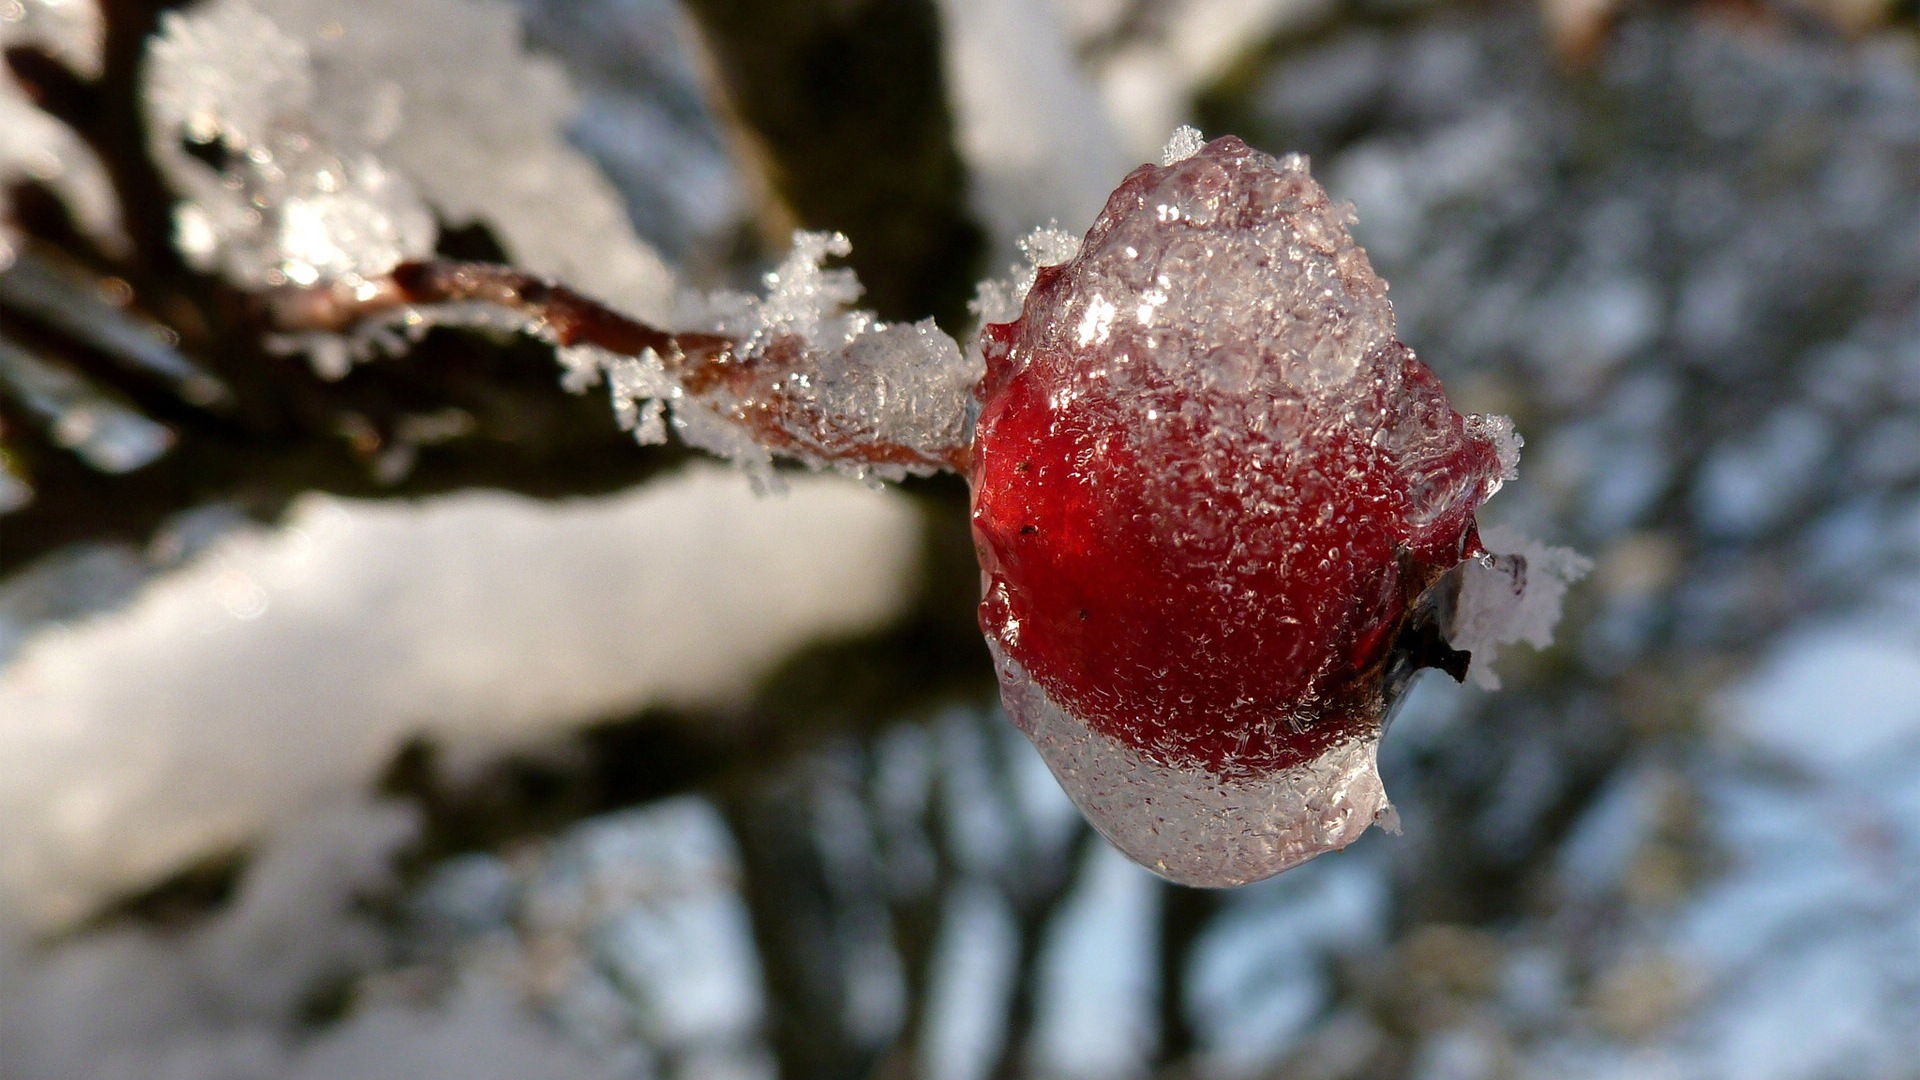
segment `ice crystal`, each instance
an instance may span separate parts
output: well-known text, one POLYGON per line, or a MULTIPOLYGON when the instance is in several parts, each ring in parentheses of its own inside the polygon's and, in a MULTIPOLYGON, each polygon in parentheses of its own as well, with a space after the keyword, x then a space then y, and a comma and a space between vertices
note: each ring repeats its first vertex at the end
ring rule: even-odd
POLYGON ((798 232, 791 252, 765 278, 764 296, 727 292, 683 298, 681 324, 730 342, 728 358, 691 390, 657 353, 626 357, 589 343, 559 348, 563 386, 577 393, 605 378, 617 421, 643 443, 663 442, 669 423, 684 441, 742 465, 757 485, 771 486, 774 452, 819 469, 832 468, 865 478, 895 479, 944 469, 969 438, 969 390, 979 378, 979 357, 967 354, 929 319, 909 324, 880 322, 871 311, 851 307, 863 290, 851 270, 824 266, 829 257, 847 255, 851 246, 841 234, 798 232))
POLYGON ((1018 317, 1025 299, 1042 267, 1058 265, 1071 259, 1079 250, 1079 237, 1059 228, 1057 222, 1046 227, 1034 229, 1017 244, 1024 261, 1008 267, 1006 278, 983 279, 976 287, 976 296, 969 304, 969 309, 984 324, 1010 322, 1018 317))
POLYGON ((1558 624, 1568 587, 1591 572, 1593 561, 1568 548, 1547 546, 1506 527, 1492 526, 1481 534, 1491 557, 1468 563, 1463 569, 1459 594, 1447 635, 1451 645, 1474 655, 1470 673, 1477 684, 1486 689, 1498 689, 1502 683, 1491 667, 1501 647, 1523 642, 1540 649, 1552 643, 1554 627, 1558 624))
POLYGON ((1181 126, 1175 130, 1162 152, 1161 161, 1162 166, 1171 166, 1192 157, 1202 149, 1205 144, 1204 136, 1198 129, 1191 126, 1181 126))
POLYGON ((570 144, 565 131, 580 109, 575 92, 555 62, 526 51, 519 9, 503 0, 408 0, 404 3, 343 5, 329 0, 255 0, 257 8, 308 51, 317 92, 310 108, 313 123, 334 145, 371 151, 394 172, 406 176, 447 225, 484 224, 505 249, 511 264, 553 278, 652 321, 671 315, 675 278, 653 250, 635 234, 619 194, 595 164, 570 144))
POLYGON ((253 288, 337 280, 350 284, 380 275, 402 260, 430 253, 436 233, 433 217, 410 183, 367 151, 332 140, 312 119, 318 93, 309 49, 243 0, 216 0, 187 14, 168 12, 149 50, 146 97, 153 110, 152 153, 167 177, 187 198, 176 211, 176 243, 195 267, 220 271, 237 285, 253 288), (215 147, 223 162, 217 169, 188 152, 187 144, 215 147))

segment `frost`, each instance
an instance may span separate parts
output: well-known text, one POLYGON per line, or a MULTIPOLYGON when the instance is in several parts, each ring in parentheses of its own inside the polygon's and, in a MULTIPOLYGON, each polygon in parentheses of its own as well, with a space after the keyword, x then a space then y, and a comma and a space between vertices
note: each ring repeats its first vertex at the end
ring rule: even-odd
POLYGON ((824 269, 829 257, 844 257, 851 253, 851 242, 840 233, 799 231, 793 235, 791 249, 776 268, 763 276, 767 292, 764 298, 741 293, 720 293, 706 301, 716 316, 712 329, 742 342, 743 355, 754 356, 779 337, 797 337, 820 348, 830 348, 850 342, 872 324, 872 314, 846 310, 864 291, 850 269, 824 269))
POLYGON ((989 278, 979 283, 968 309, 984 324, 1010 322, 1017 318, 1041 267, 1060 265, 1072 259, 1079 252, 1080 238, 1062 229, 1055 222, 1046 227, 1034 229, 1018 243, 1018 248, 1023 257, 1023 263, 1010 266, 1004 279, 989 278))
POLYGON ((1494 555, 1486 561, 1471 561, 1463 567, 1459 593, 1447 636, 1451 646, 1472 654, 1471 674, 1476 684, 1490 690, 1500 688, 1500 678, 1491 668, 1501 647, 1524 642, 1539 650, 1551 644, 1569 585, 1591 572, 1593 561, 1568 548, 1547 546, 1500 525, 1483 530, 1482 543, 1494 555))
POLYGON ((331 139, 311 118, 319 93, 307 48, 243 0, 214 0, 188 14, 166 13, 148 54, 146 98, 153 112, 152 154, 168 179, 188 198, 176 211, 176 239, 181 252, 197 269, 218 270, 238 286, 255 289, 335 280, 351 284, 381 275, 399 261, 430 253, 437 232, 432 216, 412 186, 373 155, 331 139), (187 152, 187 144, 215 147, 223 163, 218 169, 187 152))
POLYGON ((1182 125, 1175 130, 1163 150, 1161 156, 1161 166, 1170 166, 1194 156, 1205 144, 1205 138, 1198 129, 1189 125, 1182 125))
POLYGON ((617 421, 643 443, 663 441, 669 421, 683 441, 740 464, 760 488, 773 485, 772 456, 776 452, 817 469, 833 468, 863 478, 893 479, 945 469, 970 440, 970 390, 979 379, 980 358, 966 353, 929 319, 910 324, 881 323, 872 312, 851 307, 863 291, 851 269, 826 267, 826 259, 850 253, 848 239, 837 233, 798 232, 790 253, 764 277, 765 295, 726 292, 683 298, 680 323, 730 342, 727 354, 706 372, 670 370, 665 359, 652 351, 630 358, 590 344, 560 348, 563 387, 578 392, 605 377, 617 421))

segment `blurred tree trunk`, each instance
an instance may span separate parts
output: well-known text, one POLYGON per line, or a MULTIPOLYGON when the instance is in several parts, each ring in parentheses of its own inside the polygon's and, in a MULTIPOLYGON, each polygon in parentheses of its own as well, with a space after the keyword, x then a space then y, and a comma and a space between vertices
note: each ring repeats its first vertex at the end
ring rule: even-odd
POLYGON ((887 320, 913 320, 932 314, 951 330, 961 327, 982 249, 982 234, 966 210, 967 175, 955 144, 947 91, 939 12, 932 0, 685 0, 707 40, 716 79, 751 164, 759 163, 774 194, 803 227, 844 231, 854 244, 850 261, 868 288, 868 302, 887 320))

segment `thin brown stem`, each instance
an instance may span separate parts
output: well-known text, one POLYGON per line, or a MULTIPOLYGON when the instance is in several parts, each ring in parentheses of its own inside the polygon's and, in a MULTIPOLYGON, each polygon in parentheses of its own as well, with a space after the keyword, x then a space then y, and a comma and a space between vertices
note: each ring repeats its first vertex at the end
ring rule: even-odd
POLYGON ((930 449, 894 443, 845 426, 843 418, 824 414, 815 400, 794 391, 781 376, 818 362, 810 343, 794 336, 774 336, 749 352, 730 336, 704 332, 674 333, 624 315, 570 288, 500 264, 425 259, 401 264, 385 277, 356 285, 341 283, 280 289, 266 297, 269 322, 282 331, 340 331, 367 319, 409 307, 483 302, 524 317, 527 329, 560 346, 591 345, 626 358, 654 354, 685 391, 746 428, 767 449, 809 461, 861 466, 902 466, 918 471, 966 471, 969 448, 963 444, 930 449))

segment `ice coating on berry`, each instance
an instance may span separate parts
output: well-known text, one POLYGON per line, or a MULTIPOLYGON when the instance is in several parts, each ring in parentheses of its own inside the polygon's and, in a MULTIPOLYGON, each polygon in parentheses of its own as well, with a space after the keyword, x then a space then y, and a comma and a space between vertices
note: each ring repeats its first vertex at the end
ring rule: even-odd
POLYGON ((1000 664, 1007 707, 1093 822, 1133 858, 1179 881, 1216 886, 1254 880, 1346 843, 1389 810, 1372 763, 1391 697, 1431 646, 1428 589, 1476 547, 1473 512, 1512 471, 1510 425, 1466 419, 1452 409, 1434 375, 1396 338, 1386 290, 1347 231, 1352 211, 1327 199, 1298 155, 1276 160, 1229 136, 1165 166, 1141 166, 1121 183, 1071 261, 1040 270, 1018 319, 982 331, 987 370, 972 462, 975 536, 986 584, 980 619, 1000 664))

